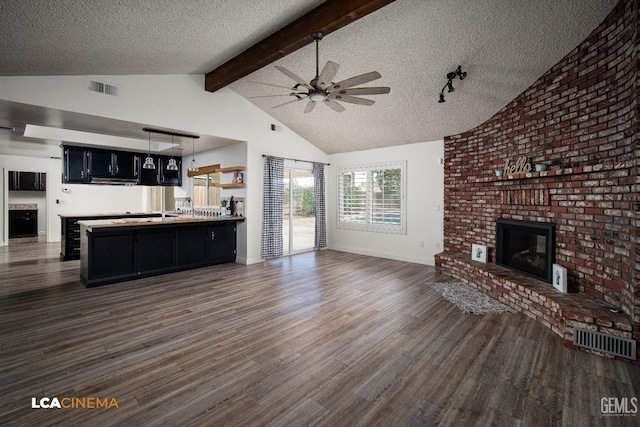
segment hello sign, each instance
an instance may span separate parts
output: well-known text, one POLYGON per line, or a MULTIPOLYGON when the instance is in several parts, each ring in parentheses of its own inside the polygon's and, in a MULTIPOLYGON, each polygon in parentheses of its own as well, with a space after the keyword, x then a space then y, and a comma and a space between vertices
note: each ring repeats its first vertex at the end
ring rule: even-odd
POLYGON ((511 163, 509 159, 505 160, 504 170, 504 174, 511 175, 521 173, 527 173, 532 170, 531 163, 528 161, 526 156, 522 156, 517 159, 515 163, 511 163))

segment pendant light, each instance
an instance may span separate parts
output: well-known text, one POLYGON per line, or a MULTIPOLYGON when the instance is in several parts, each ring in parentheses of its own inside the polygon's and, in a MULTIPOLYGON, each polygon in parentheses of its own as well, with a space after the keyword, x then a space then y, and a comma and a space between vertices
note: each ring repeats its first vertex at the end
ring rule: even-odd
POLYGON ((195 139, 196 138, 192 137, 192 160, 188 169, 188 171, 193 172, 197 172, 198 170, 199 169, 195 160, 195 156, 194 145, 195 139))
POLYGON ((155 169, 155 164, 150 154, 150 131, 148 131, 148 141, 149 139, 148 148, 148 153, 147 157, 146 157, 143 165, 143 169, 155 169))
POLYGON ((174 142, 173 135, 171 135, 171 157, 167 165, 166 169, 170 171, 177 171, 178 167, 176 161, 173 157, 173 152, 174 142))

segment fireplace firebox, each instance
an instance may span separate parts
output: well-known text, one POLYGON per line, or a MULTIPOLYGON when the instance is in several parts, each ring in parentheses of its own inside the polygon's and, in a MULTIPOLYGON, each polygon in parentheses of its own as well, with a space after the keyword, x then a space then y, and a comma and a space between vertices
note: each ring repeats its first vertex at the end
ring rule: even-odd
POLYGON ((555 225, 550 223, 504 219, 500 218, 496 223, 496 264, 504 266, 544 281, 552 284, 552 267, 555 256, 555 225))

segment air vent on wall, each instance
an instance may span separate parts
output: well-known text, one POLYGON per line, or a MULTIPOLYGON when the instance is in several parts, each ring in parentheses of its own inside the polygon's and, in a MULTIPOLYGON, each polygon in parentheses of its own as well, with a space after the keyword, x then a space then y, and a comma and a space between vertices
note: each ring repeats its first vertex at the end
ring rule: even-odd
POLYGON ((89 90, 100 93, 115 96, 117 96, 118 88, 117 86, 101 82, 95 81, 89 81, 89 90))
POLYGON ((636 360, 636 341, 631 339, 627 339, 601 333, 582 329, 576 328, 574 332, 574 338, 573 343, 578 346, 595 350, 633 360, 636 360))

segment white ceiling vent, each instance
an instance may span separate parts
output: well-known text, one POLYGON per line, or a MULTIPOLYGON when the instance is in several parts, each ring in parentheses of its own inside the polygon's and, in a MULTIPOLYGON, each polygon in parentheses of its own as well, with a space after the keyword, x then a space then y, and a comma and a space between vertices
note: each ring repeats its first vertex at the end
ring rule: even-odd
POLYGON ((114 96, 118 96, 118 88, 117 86, 101 82, 90 80, 88 89, 91 91, 114 96))

